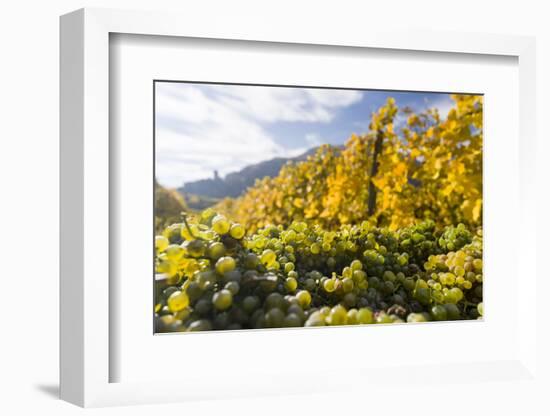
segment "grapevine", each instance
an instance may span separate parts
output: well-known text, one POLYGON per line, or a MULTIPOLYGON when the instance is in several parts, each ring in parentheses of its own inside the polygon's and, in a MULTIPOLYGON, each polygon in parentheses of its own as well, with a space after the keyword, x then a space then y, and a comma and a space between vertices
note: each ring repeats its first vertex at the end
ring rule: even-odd
POLYGON ((318 223, 327 229, 337 230, 341 225, 358 223, 365 219, 394 230, 424 220, 432 220, 440 227, 451 224, 463 223, 471 228, 480 227, 482 214, 482 96, 470 95, 452 95, 455 105, 443 120, 435 109, 416 114, 397 107, 394 100, 390 98, 385 105, 372 115, 369 132, 362 135, 353 134, 342 148, 322 144, 306 161, 284 165, 277 177, 260 179, 239 198, 226 198, 214 208, 248 227, 250 233, 271 224, 280 224, 288 227, 294 220, 318 223), (398 114, 406 117, 406 125, 397 129, 395 120, 398 114))

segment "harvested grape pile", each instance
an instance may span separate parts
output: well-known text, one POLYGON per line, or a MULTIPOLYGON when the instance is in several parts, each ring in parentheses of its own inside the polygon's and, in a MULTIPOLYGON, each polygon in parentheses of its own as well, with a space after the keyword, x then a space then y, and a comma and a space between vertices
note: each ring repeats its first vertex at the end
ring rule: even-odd
POLYGON ((244 228, 209 209, 194 218, 184 218, 182 223, 173 224, 156 237, 155 320, 156 332, 176 332, 360 324, 369 324, 477 319, 483 314, 482 230, 468 230, 462 223, 439 230, 429 221, 395 231, 375 227, 366 222, 356 225, 343 225, 336 231, 327 231, 316 225, 294 222, 287 228, 268 226, 248 236, 244 228))

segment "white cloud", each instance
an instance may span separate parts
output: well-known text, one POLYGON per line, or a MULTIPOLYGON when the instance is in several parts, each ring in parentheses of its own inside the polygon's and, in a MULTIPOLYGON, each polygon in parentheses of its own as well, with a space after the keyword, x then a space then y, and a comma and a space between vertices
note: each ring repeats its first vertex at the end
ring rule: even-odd
MULTIPOLYGON (((266 124, 279 121, 296 122, 326 123, 332 120, 337 110, 359 101, 363 95, 356 91, 324 90, 285 88, 204 85, 199 87, 191 84, 159 83, 156 87, 156 171, 159 182, 170 187, 180 186, 182 182, 211 177, 215 168, 222 176, 250 164, 278 156, 287 157, 295 156, 304 149, 287 149, 277 143, 265 128, 266 124)), ((312 136, 305 138, 309 145, 319 139, 312 136)))
POLYGON ((282 121, 293 122, 299 121, 306 122, 329 122, 333 119, 336 109, 348 106, 357 102, 361 99, 363 93, 356 91, 321 89, 286 88, 243 86, 210 86, 209 89, 215 93, 219 94, 220 102, 234 109, 244 115, 259 121, 270 122, 282 121))

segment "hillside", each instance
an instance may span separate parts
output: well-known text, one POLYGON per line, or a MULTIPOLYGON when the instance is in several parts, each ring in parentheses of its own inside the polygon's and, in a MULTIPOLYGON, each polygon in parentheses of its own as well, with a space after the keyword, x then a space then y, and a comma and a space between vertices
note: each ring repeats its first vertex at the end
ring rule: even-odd
POLYGON ((187 205, 183 197, 176 191, 172 189, 168 189, 162 186, 155 180, 155 226, 157 229, 165 226, 168 224, 180 221, 181 213, 187 209, 187 205))
POLYGON ((230 197, 234 198, 239 196, 248 188, 254 185, 256 180, 266 177, 274 177, 278 175, 282 167, 288 162, 294 162, 306 160, 307 157, 315 153, 318 148, 311 148, 306 152, 294 158, 275 158, 251 165, 245 167, 239 171, 230 173, 223 178, 219 176, 214 172, 214 177, 186 183, 181 187, 177 189, 184 196, 190 208, 195 209, 202 209, 213 204, 218 200, 226 197, 230 197))

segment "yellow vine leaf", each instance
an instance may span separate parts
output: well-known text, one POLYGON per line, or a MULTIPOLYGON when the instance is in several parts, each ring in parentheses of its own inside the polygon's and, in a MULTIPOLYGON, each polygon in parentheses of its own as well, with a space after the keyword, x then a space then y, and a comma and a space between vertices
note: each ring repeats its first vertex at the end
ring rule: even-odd
POLYGON ((342 148, 325 145, 321 146, 306 160, 285 165, 277 176, 260 179, 241 196, 235 199, 227 198, 219 202, 215 209, 247 227, 248 232, 253 233, 261 226, 268 223, 288 226, 297 217, 330 230, 344 224, 358 224, 365 220, 380 225, 396 228, 409 225, 419 220, 430 218, 440 225, 459 221, 471 227, 481 226, 483 206, 481 196, 482 172, 482 98, 477 96, 457 95, 452 97, 456 101, 447 116, 441 119, 434 110, 417 113, 405 112, 410 129, 395 129, 394 119, 399 110, 393 100, 389 100, 372 115, 370 122, 371 130, 363 136, 352 135, 342 148), (377 190, 374 215, 368 216, 370 173, 372 169, 374 139, 383 133, 382 150, 378 158, 378 174, 371 180, 377 190))

